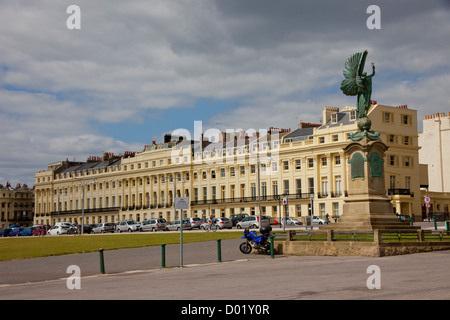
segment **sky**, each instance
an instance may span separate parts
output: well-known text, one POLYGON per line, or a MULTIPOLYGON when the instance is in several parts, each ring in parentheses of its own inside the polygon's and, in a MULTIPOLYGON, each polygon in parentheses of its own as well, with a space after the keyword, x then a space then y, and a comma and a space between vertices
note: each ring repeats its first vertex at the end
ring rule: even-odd
POLYGON ((405 105, 418 111, 419 129, 424 115, 450 111, 450 0, 403 0, 389 1, 339 0, 144 0, 140 1, 96 0, 0 0, 0 184, 10 183, 14 186, 18 183, 33 185, 35 172, 61 160, 85 161, 88 156, 100 156, 105 152, 142 151, 145 145, 162 141, 164 134, 181 128, 194 132, 194 121, 201 121, 202 128, 261 130, 273 127, 295 129, 300 121, 319 123, 324 106, 356 105, 356 97, 345 96, 340 89, 345 59, 354 52, 368 50, 366 71, 370 72, 370 62, 376 65, 372 97, 380 104, 395 106, 405 105), (366 11, 371 4, 379 7, 379 29, 368 28, 368 22, 374 24, 374 11, 366 11), (78 6, 80 14, 77 21, 72 10, 66 10, 73 4, 78 6), (78 21, 81 29, 68 28, 78 21))

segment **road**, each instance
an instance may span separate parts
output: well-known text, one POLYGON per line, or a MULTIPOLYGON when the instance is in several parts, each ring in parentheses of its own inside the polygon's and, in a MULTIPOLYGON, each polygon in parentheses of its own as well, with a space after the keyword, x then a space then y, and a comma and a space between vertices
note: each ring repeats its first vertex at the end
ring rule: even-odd
POLYGON ((184 244, 184 268, 179 268, 179 245, 166 245, 166 268, 161 269, 161 250, 160 246, 130 249, 104 251, 106 275, 99 272, 99 252, 0 262, 0 300, 28 299, 63 300, 138 300, 142 299, 161 300, 249 300, 270 299, 281 300, 324 299, 343 300, 353 299, 374 300, 418 299, 423 300, 450 299, 450 283, 447 276, 450 265, 450 250, 409 255, 382 257, 347 257, 291 256, 277 255, 274 260, 269 256, 252 254, 244 256, 238 249, 241 238, 221 241, 222 262, 217 262, 217 241, 184 244), (68 289, 67 284, 72 274, 66 271, 69 265, 77 265, 81 270, 80 289, 68 289), (378 267, 380 289, 368 289, 367 282, 372 275, 367 269, 374 265, 378 267))

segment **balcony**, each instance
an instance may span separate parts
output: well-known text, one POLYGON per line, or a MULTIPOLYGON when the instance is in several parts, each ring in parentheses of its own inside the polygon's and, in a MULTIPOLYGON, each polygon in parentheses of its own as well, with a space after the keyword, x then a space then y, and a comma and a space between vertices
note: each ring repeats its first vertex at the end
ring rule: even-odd
POLYGON ((400 189, 396 188, 398 189, 388 189, 387 191, 387 195, 401 195, 412 196, 412 192, 411 194, 410 189, 400 189))

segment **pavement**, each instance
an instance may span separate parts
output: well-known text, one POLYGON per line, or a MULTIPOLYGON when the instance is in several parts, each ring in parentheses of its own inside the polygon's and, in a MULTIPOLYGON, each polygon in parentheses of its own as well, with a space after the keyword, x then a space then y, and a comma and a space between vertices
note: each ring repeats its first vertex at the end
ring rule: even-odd
POLYGON ((221 240, 222 261, 218 262, 216 241, 183 244, 183 268, 180 268, 180 245, 166 245, 166 268, 161 268, 161 247, 151 247, 105 251, 104 256, 106 274, 101 274, 99 266, 99 252, 0 262, 0 300, 180 300, 186 305, 186 300, 194 302, 198 301, 301 300, 450 300, 450 283, 447 276, 450 265, 450 250, 388 257, 296 256, 276 255, 274 259, 266 255, 255 254, 243 255, 238 248, 241 239, 221 240), (78 275, 67 269, 71 265, 79 266, 80 278, 73 278, 78 275), (380 288, 371 288, 375 283, 380 288))

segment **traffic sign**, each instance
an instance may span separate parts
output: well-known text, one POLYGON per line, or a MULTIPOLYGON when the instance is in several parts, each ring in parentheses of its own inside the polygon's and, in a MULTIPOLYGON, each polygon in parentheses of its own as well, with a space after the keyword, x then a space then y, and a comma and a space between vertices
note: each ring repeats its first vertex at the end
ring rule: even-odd
POLYGON ((425 203, 429 204, 431 200, 430 201, 430 197, 426 195, 424 198, 425 203))
POLYGON ((430 208, 432 206, 428 203, 425 204, 426 208, 430 208))

